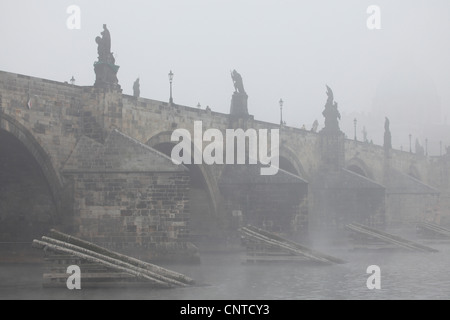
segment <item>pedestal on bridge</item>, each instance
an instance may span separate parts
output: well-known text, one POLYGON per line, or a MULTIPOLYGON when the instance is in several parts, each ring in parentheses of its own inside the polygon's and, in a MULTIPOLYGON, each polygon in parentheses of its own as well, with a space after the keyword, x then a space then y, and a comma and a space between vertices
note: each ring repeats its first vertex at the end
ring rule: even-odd
POLYGON ((345 164, 345 136, 343 132, 339 131, 328 131, 324 129, 319 133, 320 139, 320 143, 322 171, 332 171, 336 172, 343 168, 345 164))
POLYGON ((120 67, 114 64, 109 63, 105 62, 95 62, 94 65, 94 70, 96 75, 96 79, 94 87, 103 88, 115 89, 120 90, 121 88, 118 82, 117 73, 120 67))
POLYGON ((230 113, 230 115, 234 116, 245 117, 249 115, 248 108, 248 95, 244 93, 241 93, 235 92, 232 97, 230 113))

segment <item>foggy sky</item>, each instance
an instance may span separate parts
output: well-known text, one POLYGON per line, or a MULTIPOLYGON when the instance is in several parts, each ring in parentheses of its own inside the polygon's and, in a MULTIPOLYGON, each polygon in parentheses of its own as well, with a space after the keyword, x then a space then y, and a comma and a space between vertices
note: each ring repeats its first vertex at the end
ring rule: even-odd
POLYGON ((450 100, 450 4, 449 0, 414 1, 348 0, 344 1, 252 0, 160 0, 147 1, 127 0, 65 1, 45 0, 8 1, 0 2, 0 70, 67 82, 73 74, 77 85, 93 85, 95 78, 93 64, 97 59, 97 47, 94 39, 101 33, 103 23, 107 24, 112 36, 112 50, 120 67, 118 77, 124 93, 131 94, 134 79, 141 77, 141 97, 169 101, 168 71, 174 71, 174 103, 195 107, 199 101, 204 109, 208 104, 213 111, 228 113, 233 87, 229 71, 235 69, 242 74, 249 101, 249 112, 260 120, 279 122, 279 99, 284 99, 284 118, 290 126, 310 128, 316 118, 323 127, 322 111, 326 100, 325 84, 331 85, 343 117, 341 128, 349 137, 353 137, 353 117, 360 117, 359 125, 369 127, 369 137, 382 144, 382 135, 375 132, 384 128, 384 116, 391 116, 394 148, 406 143, 406 131, 422 139, 428 133, 412 114, 427 114, 426 122, 436 126, 444 123, 449 112, 450 100), (73 4, 81 7, 81 30, 70 30, 66 28, 67 7, 73 4), (380 5, 382 30, 368 30, 366 25, 368 5, 380 5), (410 129, 405 123, 415 123, 410 129))

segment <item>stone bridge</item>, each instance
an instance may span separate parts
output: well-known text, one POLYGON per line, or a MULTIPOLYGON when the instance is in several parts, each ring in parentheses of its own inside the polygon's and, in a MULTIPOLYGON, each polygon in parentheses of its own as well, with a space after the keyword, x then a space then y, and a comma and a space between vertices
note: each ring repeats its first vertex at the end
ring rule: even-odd
POLYGON ((179 252, 190 248, 189 240, 195 244, 230 241, 241 224, 250 223, 303 237, 312 236, 317 229, 329 230, 329 235, 341 229, 345 223, 356 220, 367 224, 389 226, 412 224, 421 219, 440 219, 446 223, 450 212, 448 176, 450 162, 448 157, 427 157, 346 139, 342 133, 334 134, 318 133, 256 120, 253 116, 225 114, 164 102, 124 95, 119 87, 79 86, 0 71, 0 236, 2 240, 17 241, 39 236, 51 227, 58 227, 111 247, 126 251, 152 249, 152 258, 160 257, 156 252, 179 252), (202 121, 204 129, 280 129, 280 170, 276 176, 260 176, 256 165, 174 165, 170 158, 172 132, 178 128, 188 129, 193 135, 194 121, 202 121))

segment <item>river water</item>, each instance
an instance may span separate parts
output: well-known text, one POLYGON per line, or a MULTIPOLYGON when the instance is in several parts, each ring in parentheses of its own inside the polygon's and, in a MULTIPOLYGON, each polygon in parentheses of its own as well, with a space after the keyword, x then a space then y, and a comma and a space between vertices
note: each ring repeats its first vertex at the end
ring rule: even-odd
POLYGON ((288 300, 311 299, 450 299, 450 243, 430 243, 432 247, 438 249, 440 253, 424 253, 397 251, 389 252, 369 252, 353 251, 347 248, 328 248, 325 252, 341 258, 349 262, 342 265, 324 266, 308 265, 296 263, 254 264, 243 264, 244 258, 243 253, 214 254, 203 254, 201 265, 169 265, 165 266, 194 278, 199 283, 209 285, 189 288, 165 289, 128 289, 124 288, 110 289, 84 289, 77 291, 70 291, 66 289, 42 289, 42 275, 44 268, 39 264, 0 264, 0 299, 97 299, 206 300, 288 300), (381 290, 369 290, 365 284, 369 276, 366 272, 369 265, 378 265, 381 269, 381 290))

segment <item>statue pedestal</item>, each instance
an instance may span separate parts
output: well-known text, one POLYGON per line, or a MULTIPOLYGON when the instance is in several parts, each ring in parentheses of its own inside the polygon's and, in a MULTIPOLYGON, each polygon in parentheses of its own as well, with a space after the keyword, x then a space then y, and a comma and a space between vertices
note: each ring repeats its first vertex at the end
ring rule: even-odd
POLYGON ((102 88, 117 89, 122 89, 118 83, 117 73, 120 67, 116 65, 105 62, 96 62, 94 65, 94 70, 96 75, 96 79, 94 87, 102 88))
POLYGON ((235 116, 249 116, 247 104, 248 102, 248 95, 236 92, 235 92, 232 97, 230 113, 230 115, 235 116))
POLYGON ((384 146, 385 150, 390 150, 392 147, 392 142, 391 144, 392 138, 391 139, 391 134, 388 130, 388 132, 385 132, 384 137, 384 146))
POLYGON ((322 170, 331 171, 338 171, 345 166, 345 135, 340 131, 326 130, 322 130, 319 134, 322 166, 322 170))

